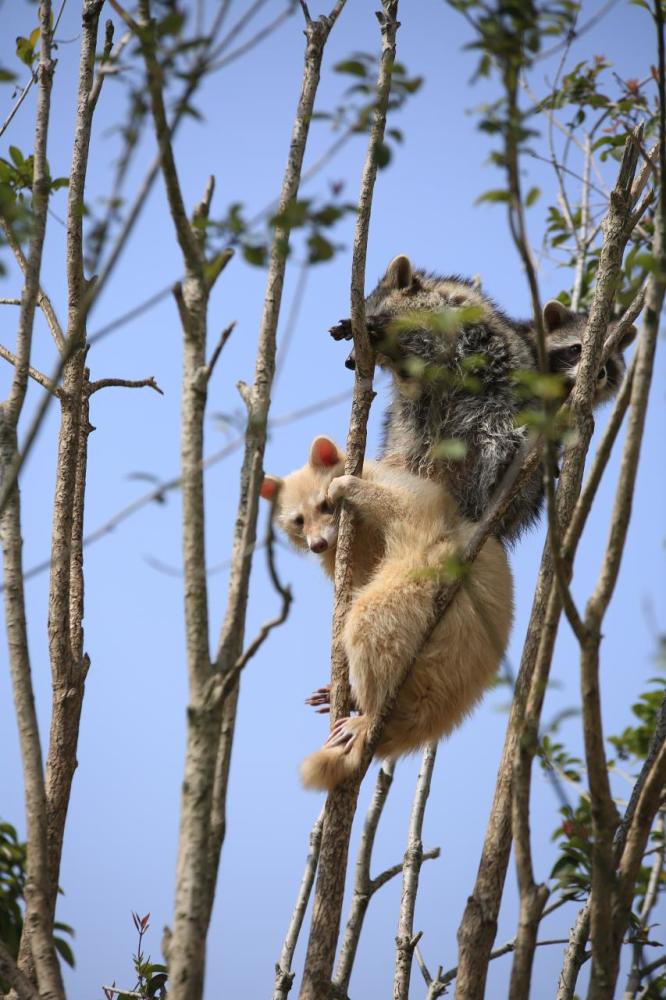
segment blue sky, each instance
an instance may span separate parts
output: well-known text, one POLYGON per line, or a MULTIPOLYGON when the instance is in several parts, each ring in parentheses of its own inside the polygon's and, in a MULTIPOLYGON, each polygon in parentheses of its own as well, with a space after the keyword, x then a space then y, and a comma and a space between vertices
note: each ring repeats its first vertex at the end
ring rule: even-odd
MULTIPOLYGON (((186 697, 180 554, 180 495, 172 491, 165 504, 147 506, 86 551, 86 645, 91 661, 63 865, 60 918, 76 927, 77 969, 66 977, 73 1000, 100 998, 103 983, 132 985, 130 959, 135 939, 129 911, 153 913, 146 949, 157 959, 162 925, 171 920, 186 697)), ((231 774, 229 824, 209 941, 207 996, 266 996, 300 879, 309 831, 322 800, 298 787, 297 763, 324 739, 327 723, 302 703, 328 676, 331 590, 314 561, 280 547, 279 570, 296 597, 288 622, 274 633, 244 674, 231 774)), ((478 132, 472 108, 496 96, 492 83, 469 84, 475 63, 465 22, 440 0, 401 1, 398 58, 426 83, 392 123, 403 130, 406 140, 377 181, 368 255, 368 289, 397 252, 432 270, 481 276, 486 289, 511 315, 529 314, 529 293, 500 208, 474 203, 483 190, 498 186, 487 137, 478 132)), ((301 75, 303 39, 300 15, 289 19, 269 40, 207 81, 196 101, 204 121, 185 121, 175 144, 187 203, 198 201, 210 172, 218 180, 212 214, 222 216, 231 202, 244 202, 250 216, 272 201, 279 187, 301 75)), ((93 347, 89 360, 93 377, 155 378, 166 394, 118 389, 96 394, 92 403, 86 529, 91 532, 150 486, 132 473, 170 478, 178 472, 180 331, 175 306, 169 299, 93 347)), ((425 867, 415 916, 429 967, 455 964, 455 931, 476 872, 505 726, 505 689, 498 690, 440 750, 425 826, 425 847, 442 846, 442 857, 425 867)), ((602 668, 606 732, 616 733, 629 723, 629 707, 655 670, 651 659, 664 624, 663 508, 664 361, 661 343, 630 530, 619 583, 605 623, 602 668)), ((345 251, 310 272, 288 354, 273 393, 272 414, 279 417, 350 388, 344 348, 327 337, 328 326, 347 313, 352 220, 335 232, 345 251)), ((215 416, 241 414, 236 380, 251 381, 265 274, 236 259, 218 282, 210 306, 211 341, 232 319, 238 322, 211 383, 205 452, 217 451, 236 435, 215 416)), ((160 180, 156 185, 124 255, 90 318, 91 333, 179 277, 181 264, 160 180)), ((635 6, 618 1, 572 48, 571 62, 603 52, 623 78, 643 78, 655 60, 650 18, 635 6)), ((22 477, 25 567, 48 557, 57 417, 53 408, 22 477)), ((385 996, 390 992, 400 884, 396 879, 372 902, 351 987, 352 996, 385 996)), ((78 57, 78 5, 68 0, 61 26, 48 159, 54 176, 69 173, 78 57)), ((349 1, 327 45, 317 108, 335 108, 347 81, 330 68, 354 51, 377 51, 376 3, 349 1)), ((344 442, 349 406, 344 403, 270 433, 266 469, 280 475, 304 462, 311 438, 322 432, 344 442)), ((0 814, 25 830, 18 745, 4 648, 0 653, 0 814)), ((218 566, 230 555, 239 452, 212 467, 207 479, 209 565, 218 566)), ((90 202, 108 193, 124 102, 118 81, 106 81, 96 116, 88 191, 90 202)), ((400 762, 377 840, 374 872, 400 860, 418 759, 400 762)), ((581 605, 593 586, 606 539, 618 464, 616 455, 597 500, 576 567, 574 592, 581 605)), ((28 583, 31 655, 43 739, 47 737, 50 685, 46 633, 46 576, 28 583)), ((511 557, 516 583, 516 613, 508 659, 517 669, 543 537, 543 526, 523 540, 511 557)), ((551 787, 535 772, 532 819, 537 878, 546 878, 554 860, 555 799, 551 787)), ((544 719, 579 703, 576 648, 565 627, 557 645, 544 719)), ((63 193, 54 197, 42 281, 62 317, 65 305, 63 193)), ((343 197, 355 201, 366 140, 356 137, 304 190, 326 196, 331 182, 345 182, 343 197)), ((32 30, 37 16, 31 3, 4 0, 0 62, 20 71, 11 39, 32 30)), ((250 638, 277 605, 258 552, 253 573, 247 633, 250 638)), ((529 180, 545 190, 529 217, 537 247, 554 180, 548 167, 530 161, 529 180)), ((33 92, 0 142, 29 150, 34 114, 33 92)), ((539 949, 535 971, 535 995, 544 995, 561 963, 561 947, 539 949)), ((217 570, 210 579, 212 645, 216 642, 225 603, 227 573, 217 570)), ((539 274, 543 300, 570 286, 569 274, 542 259, 539 274)), ((40 317, 36 327, 34 364, 49 371, 54 363, 52 342, 40 317)), ((381 375, 370 426, 369 455, 376 453, 387 384, 381 375)), ((516 913, 513 868, 497 943, 514 935, 516 913)), ((315 162, 333 138, 326 123, 314 123, 305 165, 315 162)), ((510 958, 492 964, 488 996, 504 995, 510 958)), ((128 189, 135 189, 154 154, 153 144, 144 141, 128 189)), ((280 336, 294 295, 299 266, 289 264, 280 336)), ((2 296, 18 295, 20 284, 6 253, 2 296)), ((532 83, 542 94, 555 69, 552 60, 536 67, 532 83)), ((574 913, 565 908, 547 926, 547 936, 560 937, 574 913)), ((1 342, 12 348, 15 314, 3 307, 1 342)), ((580 748, 580 720, 572 719, 561 730, 573 749, 580 748)), ((40 387, 31 386, 25 412, 28 419, 40 399, 40 387)), ((0 92, 0 118, 12 104, 10 86, 0 92)), ((363 787, 360 817, 374 783, 371 775, 363 787)), ((413 973, 412 997, 424 996, 423 982, 413 973)), ((247 9, 247 0, 236 0, 232 17, 247 9)), ((3 396, 11 371, 0 367, 3 396)), ((269 0, 266 20, 282 7, 269 0)), ((585 2, 583 22, 598 9, 585 2)))

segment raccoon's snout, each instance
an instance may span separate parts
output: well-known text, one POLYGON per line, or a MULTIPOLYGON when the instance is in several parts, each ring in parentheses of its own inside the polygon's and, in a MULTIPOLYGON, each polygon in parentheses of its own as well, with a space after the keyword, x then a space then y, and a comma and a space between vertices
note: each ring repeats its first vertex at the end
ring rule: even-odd
POLYGON ((345 367, 350 370, 354 371, 356 367, 355 358, 355 353, 353 348, 345 361, 345 367))
POLYGON ((309 547, 312 552, 319 554, 327 550, 329 546, 327 541, 324 537, 320 537, 313 540, 309 543, 309 547))

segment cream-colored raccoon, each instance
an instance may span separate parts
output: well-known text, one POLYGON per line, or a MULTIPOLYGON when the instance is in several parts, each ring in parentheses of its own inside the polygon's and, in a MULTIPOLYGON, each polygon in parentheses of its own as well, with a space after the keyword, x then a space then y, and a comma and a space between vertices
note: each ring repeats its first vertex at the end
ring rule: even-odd
MULTIPOLYGON (((435 596, 440 585, 453 571, 456 558, 474 528, 460 519, 454 501, 441 485, 382 462, 366 461, 361 478, 344 475, 344 456, 330 438, 317 437, 311 447, 307 465, 283 478, 265 476, 261 495, 275 502, 278 522, 296 547, 318 553, 325 573, 333 575, 341 498, 346 498, 358 514, 353 557, 353 599, 343 633, 354 703, 361 715, 338 721, 323 748, 306 758, 300 770, 306 788, 332 789, 359 768, 367 730, 386 700, 395 694, 405 667, 415 660, 386 721, 377 756, 394 758, 448 734, 470 712, 492 680, 505 650, 512 621, 512 577, 505 551, 496 538, 489 539, 468 571, 463 585, 424 646, 420 649, 435 620, 435 596)), ((327 699, 321 688, 310 703, 321 704, 327 699)))

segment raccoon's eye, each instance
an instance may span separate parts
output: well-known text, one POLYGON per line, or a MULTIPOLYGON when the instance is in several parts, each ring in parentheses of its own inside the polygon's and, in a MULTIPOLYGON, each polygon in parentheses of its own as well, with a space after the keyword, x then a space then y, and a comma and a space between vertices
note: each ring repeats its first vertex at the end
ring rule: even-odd
POLYGON ((563 349, 561 353, 563 360, 574 362, 581 354, 581 344, 573 344, 563 349))
POLYGON ((321 502, 318 508, 322 514, 332 514, 334 511, 334 507, 329 501, 325 499, 325 500, 321 502))
POLYGON ((552 351, 550 359, 551 370, 558 371, 563 371, 574 366, 580 357, 581 349, 581 345, 576 343, 571 345, 556 349, 552 351))
POLYGON ((302 527, 304 524, 304 518, 302 515, 298 515, 293 518, 293 524, 298 527, 302 527))

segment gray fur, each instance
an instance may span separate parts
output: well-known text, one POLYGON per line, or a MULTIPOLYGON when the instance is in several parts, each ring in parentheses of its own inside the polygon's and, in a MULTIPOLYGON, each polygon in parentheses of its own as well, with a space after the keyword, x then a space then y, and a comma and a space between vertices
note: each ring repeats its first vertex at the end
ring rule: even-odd
MULTIPOLYGON (((503 475, 526 437, 526 428, 516 426, 516 415, 538 402, 524 399, 516 391, 515 373, 522 371, 538 372, 535 332, 529 323, 511 320, 473 283, 459 277, 443 277, 413 270, 407 257, 400 256, 390 263, 386 274, 366 300, 367 327, 378 351, 378 363, 393 373, 393 393, 385 417, 385 434, 381 458, 404 466, 420 476, 446 481, 464 518, 475 521, 482 517, 503 475), (404 325, 405 317, 414 311, 441 314, 452 309, 473 307, 478 315, 449 331, 426 327, 404 325), (432 456, 435 445, 455 438, 466 445, 466 455, 461 460, 432 456), (470 386, 468 363, 478 357, 483 363, 473 372, 474 384, 470 386), (421 368, 414 372, 414 358, 421 368), (395 330, 395 320, 404 320, 395 330)), ((586 317, 573 313, 559 302, 550 302, 543 308, 551 370, 562 372, 566 386, 573 384, 586 317)), ((510 506, 497 534, 505 542, 514 543, 538 518, 543 504, 542 472, 539 468, 510 506)), ((599 374, 597 402, 615 394, 626 368, 619 350, 599 374)), ((350 321, 343 321, 330 331, 338 339, 350 339, 350 321)))

